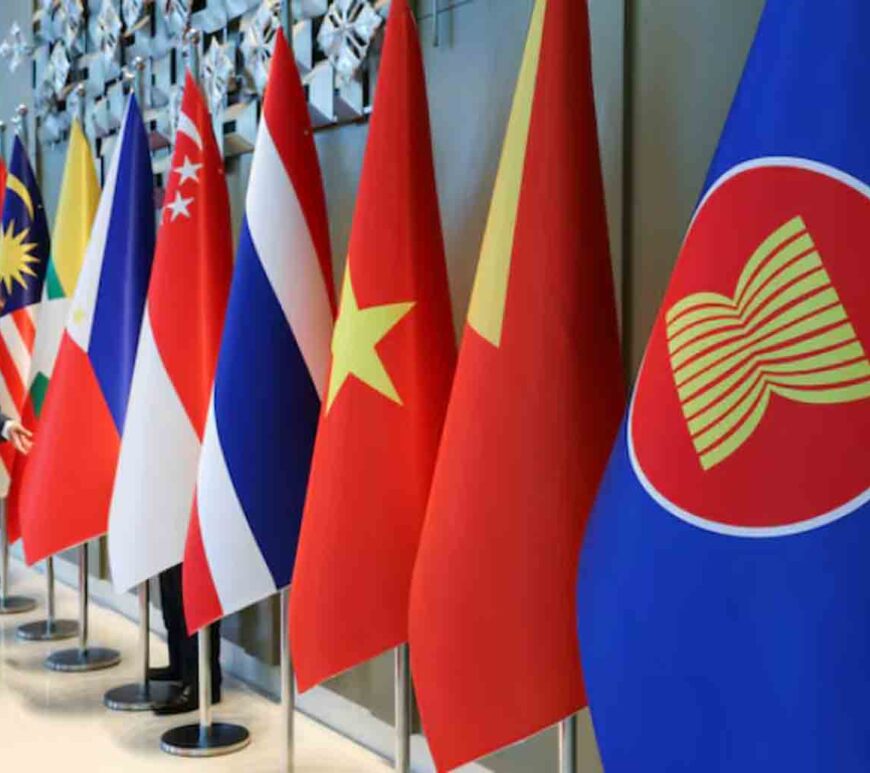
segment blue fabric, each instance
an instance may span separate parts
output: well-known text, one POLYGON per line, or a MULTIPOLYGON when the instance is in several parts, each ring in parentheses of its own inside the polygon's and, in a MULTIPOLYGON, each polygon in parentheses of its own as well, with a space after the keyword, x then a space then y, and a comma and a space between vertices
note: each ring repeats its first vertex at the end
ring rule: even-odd
MULTIPOLYGON (((685 523, 661 508, 642 487, 631 465, 623 426, 592 515, 580 563, 578 602, 580 643, 591 709, 606 773, 865 773, 870 769, 870 735, 865 715, 870 679, 870 505, 824 527, 781 538, 749 539, 720 535, 685 523)), ((870 184, 870 4, 865 0, 769 0, 706 187, 739 163, 764 156, 793 156, 823 162, 870 184)))
POLYGON ((277 588, 288 586, 293 569, 320 406, 319 397, 294 336, 257 253, 245 219, 242 229, 214 388, 214 412, 220 442, 229 473, 246 518, 277 588))
POLYGON ((11 279, 11 290, 4 282, 0 282, 0 317, 40 301, 50 253, 49 229, 41 193, 21 139, 16 135, 7 175, 18 179, 28 192, 32 209, 32 216, 25 200, 7 186, 2 215, 2 233, 17 237, 25 244, 33 245, 28 251, 34 260, 28 264, 30 269, 21 275, 22 281, 11 279))
POLYGON ((126 118, 119 141, 121 145, 117 181, 111 212, 88 352, 98 381, 120 436, 123 429, 155 245, 155 214, 152 171, 148 138, 135 97, 131 96, 126 118))

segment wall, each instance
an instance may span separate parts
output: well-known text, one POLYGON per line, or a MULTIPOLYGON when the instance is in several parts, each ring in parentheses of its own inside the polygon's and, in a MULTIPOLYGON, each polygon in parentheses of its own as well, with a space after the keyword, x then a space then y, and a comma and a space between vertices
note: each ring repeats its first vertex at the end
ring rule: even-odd
MULTIPOLYGON (((592 20, 595 84, 615 278, 624 289, 627 351, 632 372, 636 369, 732 96, 764 0, 589 0, 592 20), (625 106, 631 136, 624 144, 623 123, 625 106), (629 71, 623 73, 626 34, 629 71), (623 155, 626 150, 630 172, 624 176, 623 155)), ((433 48, 430 0, 418 3, 432 117, 433 139, 456 327, 460 331, 464 317, 531 7, 533 0, 440 0, 441 46, 433 48)), ((336 277, 341 277, 367 130, 364 124, 318 133, 317 140, 327 193, 336 277)), ((249 677, 268 685, 275 654, 275 605, 261 604, 228 621, 224 630, 249 677)), ((373 718, 392 722, 392 670, 389 657, 382 657, 330 682, 330 689, 369 710, 373 718)), ((556 769, 556 733, 552 730, 484 761, 485 766, 502 773, 556 769)), ((42 149, 41 170, 47 208, 54 213, 65 147, 42 149)), ((29 76, 12 78, 0 70, 0 117, 9 117, 15 105, 29 96, 29 76)), ((250 156, 230 163, 229 178, 235 222, 240 221, 250 156)), ((582 718, 580 754, 582 773, 600 770, 588 716, 582 718)), ((0 35, 16 17, 26 29, 29 0, 4 0, 0 5, 0 35)))

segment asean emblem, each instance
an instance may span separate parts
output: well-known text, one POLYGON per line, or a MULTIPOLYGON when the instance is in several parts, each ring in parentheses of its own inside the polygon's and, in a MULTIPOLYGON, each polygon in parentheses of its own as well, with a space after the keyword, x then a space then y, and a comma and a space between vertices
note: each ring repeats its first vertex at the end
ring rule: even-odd
POLYGON ((870 187, 835 169, 799 159, 761 159, 736 167, 709 189, 690 227, 647 350, 631 406, 628 433, 631 462, 642 484, 658 503, 682 520, 711 531, 745 537, 766 537, 803 532, 846 516, 870 499, 870 187))

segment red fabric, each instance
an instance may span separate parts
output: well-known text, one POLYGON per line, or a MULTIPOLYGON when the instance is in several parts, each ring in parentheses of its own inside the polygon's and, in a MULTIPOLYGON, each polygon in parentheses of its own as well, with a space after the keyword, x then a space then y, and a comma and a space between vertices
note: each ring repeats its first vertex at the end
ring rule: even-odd
POLYGON ((349 248, 354 292, 360 308, 412 301, 416 305, 382 339, 376 349, 402 400, 401 406, 351 375, 343 384, 331 408, 321 416, 291 593, 291 637, 298 682, 302 690, 406 640, 409 586, 455 360, 455 348, 433 163, 423 67, 416 27, 405 0, 394 0, 389 18, 374 109, 349 248))
POLYGON ((576 630, 575 585, 581 535, 623 411, 624 391, 592 91, 587 5, 576 0, 548 0, 514 240, 502 337, 498 349, 469 327, 465 331, 413 582, 410 615, 410 641, 413 672, 424 727, 439 771, 450 769, 527 737, 585 706, 576 630))
POLYGON ((182 582, 185 616, 187 623, 187 628, 191 635, 206 626, 222 618, 224 615, 211 574, 203 545, 199 521, 197 502, 194 499, 193 510, 189 526, 182 569, 182 582))
POLYGON ((4 160, 0 157, 0 216, 2 212, 5 195, 7 174, 7 168, 4 160))
POLYGON ((156 345, 170 379, 199 438, 203 436, 217 361, 233 266, 230 207, 223 162, 216 143, 208 110, 200 91, 188 72, 181 110, 196 126, 203 143, 201 151, 187 134, 178 131, 148 294, 147 309, 156 345), (169 205, 179 195, 188 201, 190 216, 180 214, 173 219, 169 205), (186 161, 199 166, 197 180, 187 179, 182 183, 178 170, 186 161))
POLYGON ((20 504, 21 526, 26 560, 30 565, 57 552, 103 534, 106 530, 109 507, 120 440, 114 422, 87 355, 65 332, 52 378, 52 388, 48 391, 40 418, 40 436, 31 453, 21 481, 20 504))

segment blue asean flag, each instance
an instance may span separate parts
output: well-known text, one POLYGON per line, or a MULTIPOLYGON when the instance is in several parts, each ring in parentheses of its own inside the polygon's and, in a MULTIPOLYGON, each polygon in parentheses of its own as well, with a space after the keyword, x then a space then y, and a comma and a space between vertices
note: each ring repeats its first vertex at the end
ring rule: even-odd
POLYGON ((590 705, 607 773, 770 773, 866 773, 870 768, 870 738, 865 708, 870 689, 870 308, 870 47, 870 4, 863 0, 769 0, 745 73, 648 345, 629 410, 601 488, 581 557, 578 590, 579 634, 590 705))

